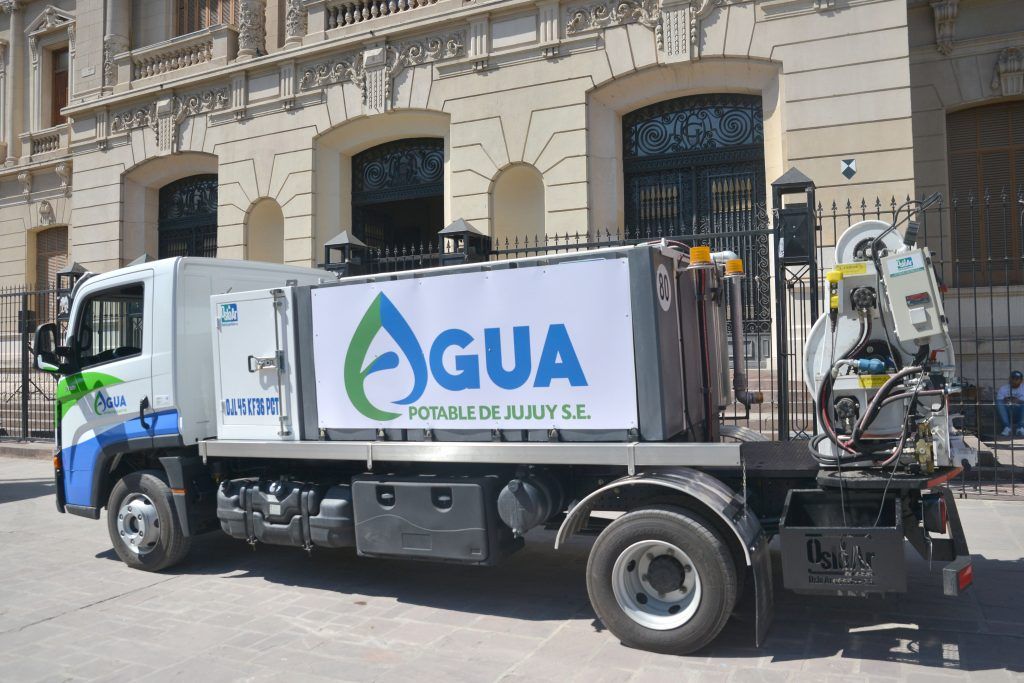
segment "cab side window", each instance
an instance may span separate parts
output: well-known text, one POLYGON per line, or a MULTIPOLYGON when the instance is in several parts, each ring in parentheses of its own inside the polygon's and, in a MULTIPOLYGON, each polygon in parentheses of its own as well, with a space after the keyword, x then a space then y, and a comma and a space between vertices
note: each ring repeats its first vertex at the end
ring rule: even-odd
POLYGON ((141 354, 142 350, 143 328, 144 285, 133 284, 104 291, 88 299, 83 307, 80 321, 77 327, 76 344, 78 367, 81 369, 141 354))

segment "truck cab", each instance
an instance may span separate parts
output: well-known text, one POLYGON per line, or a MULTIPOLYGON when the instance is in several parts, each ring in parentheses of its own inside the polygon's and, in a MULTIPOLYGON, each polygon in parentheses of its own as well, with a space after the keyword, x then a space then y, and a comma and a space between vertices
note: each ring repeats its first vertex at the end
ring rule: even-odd
MULTIPOLYGON (((200 258, 172 258, 132 266, 111 273, 87 276, 75 288, 64 344, 53 349, 56 358, 39 357, 40 368, 60 371, 55 404, 58 475, 58 509, 98 520, 124 458, 151 459, 156 453, 188 448, 216 434, 216 408, 212 382, 213 362, 209 351, 210 329, 209 301, 211 295, 294 284, 316 284, 335 279, 328 272, 301 267, 200 258)), ((37 335, 36 349, 54 345, 57 328, 44 326, 37 335)))

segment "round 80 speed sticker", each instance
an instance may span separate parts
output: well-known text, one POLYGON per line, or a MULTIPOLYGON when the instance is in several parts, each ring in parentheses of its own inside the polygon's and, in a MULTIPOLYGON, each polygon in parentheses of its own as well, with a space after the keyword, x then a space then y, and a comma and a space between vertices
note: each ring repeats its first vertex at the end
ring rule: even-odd
POLYGON ((656 274, 656 288, 659 304, 662 310, 667 313, 670 309, 672 300, 672 279, 665 264, 663 263, 657 267, 656 274))

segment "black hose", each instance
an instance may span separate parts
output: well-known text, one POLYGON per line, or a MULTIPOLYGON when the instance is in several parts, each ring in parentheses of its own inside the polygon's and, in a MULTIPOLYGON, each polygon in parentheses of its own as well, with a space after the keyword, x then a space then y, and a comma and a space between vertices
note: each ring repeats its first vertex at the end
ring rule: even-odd
POLYGON ((895 386, 903 380, 908 375, 924 372, 923 366, 909 366, 899 371, 887 380, 875 395, 861 418, 854 427, 850 440, 859 451, 862 447, 860 438, 877 416, 881 408, 881 404, 889 395, 895 386))
MULTIPOLYGON (((832 388, 834 384, 834 378, 832 372, 832 367, 824 378, 818 399, 818 408, 825 433, 839 448, 846 451, 852 455, 856 455, 855 451, 839 441, 838 436, 833 427, 829 418, 829 411, 828 407, 831 400, 832 388)), ((854 344, 841 358, 852 358, 859 354, 869 340, 871 332, 871 319, 867 314, 861 316, 861 330, 859 338, 854 344)))

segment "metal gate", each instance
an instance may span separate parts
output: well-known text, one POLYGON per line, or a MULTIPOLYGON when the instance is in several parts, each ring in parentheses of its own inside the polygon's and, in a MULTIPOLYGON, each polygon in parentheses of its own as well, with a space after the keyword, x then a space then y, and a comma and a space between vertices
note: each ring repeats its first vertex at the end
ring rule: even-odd
POLYGON ((768 221, 763 202, 765 195, 762 104, 760 96, 732 94, 706 94, 667 100, 633 111, 623 117, 623 164, 625 180, 625 232, 637 235, 670 235, 713 245, 716 249, 734 251, 743 258, 751 275, 744 284, 744 331, 747 342, 746 357, 763 363, 771 354, 771 296, 768 221))
POLYGON ((443 226, 444 164, 444 140, 436 138, 415 138, 398 140, 377 146, 355 155, 352 160, 352 194, 353 234, 372 248, 399 248, 409 251, 431 239, 443 226))
POLYGON ((51 320, 56 308, 56 289, 34 290, 24 288, 7 288, 0 291, 0 440, 48 440, 54 437, 54 396, 56 381, 53 375, 36 370, 32 364, 31 345, 36 325, 51 320))
POLYGON ((159 236, 159 258, 186 256, 217 257, 217 226, 218 178, 216 174, 204 174, 187 177, 171 183, 159 190, 158 232, 159 236))

